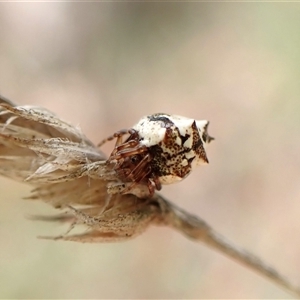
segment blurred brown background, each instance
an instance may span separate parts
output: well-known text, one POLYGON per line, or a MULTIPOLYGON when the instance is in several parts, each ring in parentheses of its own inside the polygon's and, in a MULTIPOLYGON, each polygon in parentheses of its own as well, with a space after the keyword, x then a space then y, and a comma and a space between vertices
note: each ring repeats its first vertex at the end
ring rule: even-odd
MULTIPOLYGON (((47 108, 75 125, 79 124, 86 135, 96 143, 116 130, 132 126, 141 116, 156 112, 163 112, 211 121, 210 132, 217 139, 208 149, 210 165, 198 169, 182 183, 164 187, 162 193, 180 206, 199 215, 230 240, 257 254, 289 277, 300 284, 300 141, 299 137, 300 123, 300 5, 291 3, 0 3, 0 93, 19 104, 33 104, 47 108)), ((56 235, 65 231, 65 226, 32 222, 24 218, 31 214, 52 214, 54 210, 46 204, 27 202, 20 199, 31 191, 29 186, 0 178, 0 297, 5 298, 286 298, 290 296, 266 280, 207 247, 193 242, 167 228, 151 228, 142 236, 129 242, 118 244, 83 244, 37 240, 36 235, 56 235)), ((111 144, 104 147, 108 154, 111 144)))

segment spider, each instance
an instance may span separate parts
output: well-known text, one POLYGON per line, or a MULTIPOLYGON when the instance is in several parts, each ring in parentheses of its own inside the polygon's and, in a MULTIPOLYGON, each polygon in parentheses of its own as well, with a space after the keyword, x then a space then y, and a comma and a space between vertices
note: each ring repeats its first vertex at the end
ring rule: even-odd
POLYGON ((209 163, 208 162, 204 146, 214 139, 207 134, 208 121, 198 121, 175 115, 171 115, 159 113, 143 117, 135 126, 128 130, 120 130, 102 141, 98 145, 100 148, 104 143, 116 139, 115 146, 108 159, 106 164, 112 164, 115 171, 119 179, 123 182, 128 182, 132 183, 121 193, 127 193, 137 184, 146 184, 148 188, 150 196, 153 196, 155 190, 160 190, 163 184, 170 184, 181 180, 188 176, 196 165, 209 163), (128 136, 124 141, 124 135, 128 136))
POLYGON ((159 113, 143 117, 134 127, 128 130, 122 130, 115 133, 102 141, 98 146, 100 147, 105 143, 117 139, 114 148, 107 161, 108 164, 114 163, 114 169, 117 175, 122 182, 128 182, 132 183, 121 192, 127 194, 136 184, 146 184, 148 188, 150 197, 154 195, 155 190, 160 190, 163 184, 170 184, 181 180, 188 176, 196 165, 208 163, 205 147, 213 138, 207 134, 208 121, 198 121, 175 115, 171 115, 159 113), (124 141, 124 135, 128 136, 124 141))

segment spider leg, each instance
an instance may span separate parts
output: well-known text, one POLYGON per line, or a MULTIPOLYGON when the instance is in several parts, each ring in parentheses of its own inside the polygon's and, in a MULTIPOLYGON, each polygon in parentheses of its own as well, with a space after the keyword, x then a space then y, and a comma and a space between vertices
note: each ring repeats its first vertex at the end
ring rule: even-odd
MULTIPOLYGON (((125 181, 140 181, 145 177, 143 174, 141 179, 140 173, 144 172, 147 167, 147 165, 150 161, 150 156, 151 155, 147 154, 135 165, 135 163, 130 161, 130 156, 120 159, 117 163, 114 169, 125 181)), ((147 176, 150 171, 151 170, 147 170, 147 176)))
POLYGON ((117 146, 121 144, 122 144, 122 137, 127 134, 128 134, 132 135, 135 131, 132 129, 123 129, 104 139, 96 146, 100 147, 107 142, 110 141, 115 140, 113 139, 117 138, 116 145, 117 146))
MULTIPOLYGON (((151 168, 149 165, 147 168, 147 164, 150 160, 150 156, 148 153, 139 163, 127 176, 127 178, 131 180, 133 183, 127 187, 122 191, 122 194, 126 193, 131 190, 134 186, 142 181, 146 176, 150 174, 151 170, 151 168)), ((150 188, 148 184, 148 187, 150 195, 151 196, 154 194, 155 186, 154 184, 154 188, 150 188)))
POLYGON ((160 182, 158 177, 153 177, 152 179, 154 183, 157 190, 161 190, 162 186, 160 182))
POLYGON ((148 188, 150 196, 151 197, 153 196, 156 188, 156 186, 155 182, 150 179, 149 179, 147 183, 148 188))
POLYGON ((130 149, 125 149, 118 152, 114 155, 113 159, 118 159, 127 157, 135 155, 144 153, 144 152, 148 151, 147 147, 144 145, 138 145, 137 147, 130 149))
POLYGON ((117 152, 118 152, 125 149, 130 148, 134 148, 138 146, 139 144, 139 142, 135 140, 130 140, 126 142, 119 146, 116 146, 116 148, 117 152))
MULTIPOLYGON (((131 141, 126 142, 119 146, 116 146, 115 147, 110 156, 108 160, 110 161, 114 159, 115 158, 115 154, 127 148, 136 148, 138 144, 138 141, 133 140, 129 140, 131 141)), ((117 141, 116 144, 117 145, 117 141)))
POLYGON ((150 160, 150 156, 148 153, 138 164, 128 175, 128 177, 133 179, 134 181, 139 182, 147 175, 148 175, 151 170, 148 166, 145 171, 145 168, 150 160))
MULTIPOLYGON (((150 161, 150 157, 151 156, 147 155, 149 157, 145 157, 139 164, 128 176, 128 177, 132 177, 129 175, 133 175, 134 177, 133 179, 134 183, 125 190, 125 193, 127 189, 132 189, 135 185, 135 184, 139 183, 151 173, 151 167, 149 166, 145 170, 146 164, 150 161)), ((147 179, 147 185, 149 192, 151 198, 154 194, 155 190, 161 190, 162 187, 158 177, 154 176, 147 179)))

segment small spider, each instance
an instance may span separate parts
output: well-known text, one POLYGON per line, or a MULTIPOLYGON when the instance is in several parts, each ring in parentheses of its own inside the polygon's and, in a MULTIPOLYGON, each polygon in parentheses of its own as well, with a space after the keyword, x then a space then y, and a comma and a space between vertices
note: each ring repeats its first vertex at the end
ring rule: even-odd
POLYGON ((205 147, 213 138, 208 135, 207 129, 209 122, 205 120, 203 121, 198 121, 175 115, 171 115, 160 113, 155 114, 143 117, 132 129, 119 131, 101 142, 98 146, 102 146, 103 144, 116 138, 115 146, 107 162, 114 164, 114 169, 121 181, 132 183, 121 193, 126 193, 132 189, 136 184, 147 184, 150 196, 154 194, 155 190, 160 190, 163 184, 169 184, 177 182, 188 176, 196 165, 208 163, 205 147), (124 140, 123 142, 124 135, 130 135, 124 140))

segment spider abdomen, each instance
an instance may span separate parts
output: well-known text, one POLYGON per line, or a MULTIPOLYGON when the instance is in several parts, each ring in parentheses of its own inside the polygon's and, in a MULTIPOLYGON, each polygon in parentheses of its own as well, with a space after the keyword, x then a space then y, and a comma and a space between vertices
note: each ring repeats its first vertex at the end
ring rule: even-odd
POLYGON ((208 121, 197 121, 178 116, 173 116, 165 114, 155 114, 143 118, 132 128, 138 132, 140 143, 148 147, 149 153, 151 157, 150 163, 153 174, 158 177, 161 184, 169 184, 174 183, 183 179, 189 175, 195 165, 202 163, 208 163, 204 145, 206 141, 202 140, 203 135, 208 137, 207 130, 208 121))

